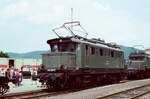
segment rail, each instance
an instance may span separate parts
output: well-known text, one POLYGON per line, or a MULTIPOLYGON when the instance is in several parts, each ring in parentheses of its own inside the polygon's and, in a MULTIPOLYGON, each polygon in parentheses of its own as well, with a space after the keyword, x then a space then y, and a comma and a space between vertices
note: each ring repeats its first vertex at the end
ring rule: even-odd
POLYGON ((136 99, 140 98, 140 97, 145 95, 149 93, 150 93, 150 85, 146 85, 138 87, 131 89, 130 89, 123 91, 108 95, 106 96, 96 98, 98 99, 136 99))
POLYGON ((0 99, 19 99, 29 96, 35 95, 41 93, 45 93, 45 91, 43 90, 35 90, 35 91, 21 92, 17 93, 13 93, 7 94, 0 96, 0 99))
POLYGON ((21 92, 17 93, 6 94, 2 96, 0 96, 0 99, 42 99, 43 98, 44 99, 48 97, 55 96, 63 94, 66 94, 79 91, 86 89, 93 88, 91 87, 86 87, 82 88, 74 89, 60 90, 53 90, 55 89, 51 90, 45 90, 47 89, 39 90, 25 92, 21 92))

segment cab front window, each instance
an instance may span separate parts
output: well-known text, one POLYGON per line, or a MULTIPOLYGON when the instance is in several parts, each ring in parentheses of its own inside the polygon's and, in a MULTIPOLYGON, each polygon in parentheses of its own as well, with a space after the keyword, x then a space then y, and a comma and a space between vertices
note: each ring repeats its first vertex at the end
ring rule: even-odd
POLYGON ((59 43, 57 44, 51 44, 51 51, 54 52, 75 52, 76 48, 75 43, 59 43))

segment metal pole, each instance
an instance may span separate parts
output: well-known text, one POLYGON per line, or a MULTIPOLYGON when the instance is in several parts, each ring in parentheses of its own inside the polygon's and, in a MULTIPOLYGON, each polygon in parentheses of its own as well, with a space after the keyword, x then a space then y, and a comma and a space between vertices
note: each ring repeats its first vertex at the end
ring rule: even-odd
POLYGON ((73 8, 71 8, 71 31, 73 28, 73 24, 72 26, 73 22, 72 24, 73 20, 73 8))
POLYGON ((73 22, 73 8, 71 8, 71 22, 73 22))

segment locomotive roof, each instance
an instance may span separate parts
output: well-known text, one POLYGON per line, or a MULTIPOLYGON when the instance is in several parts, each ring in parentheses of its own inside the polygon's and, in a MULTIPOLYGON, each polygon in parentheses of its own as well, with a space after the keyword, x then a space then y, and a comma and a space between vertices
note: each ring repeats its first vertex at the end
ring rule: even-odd
POLYGON ((51 39, 47 41, 48 44, 52 44, 65 43, 73 42, 82 43, 90 45, 104 48, 114 50, 123 52, 123 50, 121 50, 119 46, 110 44, 111 43, 106 43, 103 41, 98 41, 90 39, 82 38, 84 37, 74 36, 70 36, 72 37, 67 37, 59 38, 51 39))

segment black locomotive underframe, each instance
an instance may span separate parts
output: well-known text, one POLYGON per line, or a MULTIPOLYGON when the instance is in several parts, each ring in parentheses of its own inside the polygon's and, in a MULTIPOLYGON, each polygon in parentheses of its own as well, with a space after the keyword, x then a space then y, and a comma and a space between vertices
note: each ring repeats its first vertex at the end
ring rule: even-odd
POLYGON ((136 80, 141 79, 150 78, 150 69, 146 68, 148 69, 136 69, 128 70, 128 72, 127 75, 128 73, 127 78, 130 80, 136 80))
POLYGON ((86 68, 82 68, 78 70, 58 70, 51 72, 44 73, 43 78, 41 75, 40 80, 43 84, 45 83, 49 89, 52 88, 60 89, 63 88, 74 88, 88 86, 99 85, 103 85, 108 84, 117 83, 122 80, 126 79, 126 70, 122 69, 110 69, 98 68, 92 69, 86 68))

